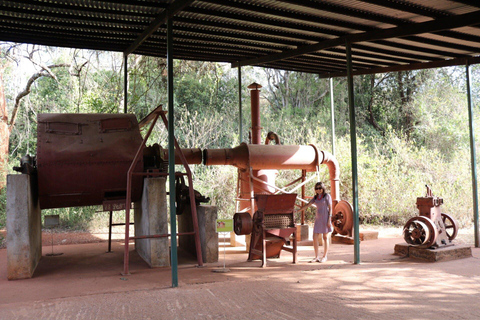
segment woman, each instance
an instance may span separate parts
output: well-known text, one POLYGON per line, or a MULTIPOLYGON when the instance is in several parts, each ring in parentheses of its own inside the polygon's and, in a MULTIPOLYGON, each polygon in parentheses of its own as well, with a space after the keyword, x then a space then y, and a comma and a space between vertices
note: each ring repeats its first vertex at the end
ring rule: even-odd
POLYGON ((315 257, 311 262, 320 262, 322 263, 327 261, 327 256, 329 247, 328 234, 333 230, 331 221, 332 209, 332 200, 330 195, 325 192, 325 185, 321 182, 317 182, 315 185, 315 195, 310 202, 299 210, 300 211, 305 209, 312 205, 317 207, 313 233, 313 242, 315 257), (319 252, 319 238, 321 234, 323 237, 323 242, 324 250, 323 255, 320 259, 319 252))

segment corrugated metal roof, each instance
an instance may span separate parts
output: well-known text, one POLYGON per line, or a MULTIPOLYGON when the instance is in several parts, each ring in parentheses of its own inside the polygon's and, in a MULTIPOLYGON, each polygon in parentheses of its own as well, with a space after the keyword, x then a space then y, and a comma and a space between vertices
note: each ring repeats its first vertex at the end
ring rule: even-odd
POLYGON ((345 40, 352 43, 354 74, 391 71, 438 66, 480 62, 480 2, 471 0, 322 0, 208 0, 202 1, 168 0, 4 0, 0 4, 0 40, 58 46, 116 51, 164 57, 166 53, 166 17, 173 15, 174 58, 183 59, 229 62, 233 65, 254 65, 316 73, 325 77, 346 75, 345 40))

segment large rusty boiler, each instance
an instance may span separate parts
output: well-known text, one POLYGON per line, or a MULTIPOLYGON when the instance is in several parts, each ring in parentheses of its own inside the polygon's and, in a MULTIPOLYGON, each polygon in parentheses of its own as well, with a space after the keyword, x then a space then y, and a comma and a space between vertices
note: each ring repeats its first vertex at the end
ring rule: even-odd
POLYGON ((248 261, 259 259, 262 261, 262 267, 266 267, 267 262, 266 258, 279 257, 282 250, 291 252, 293 256, 293 263, 296 263, 297 257, 297 246, 296 229, 294 215, 294 208, 297 194, 261 195, 255 195, 257 209, 252 219, 248 212, 238 213, 234 214, 234 226, 236 235, 244 235, 251 234, 251 239, 249 249, 248 261), (285 245, 290 236, 292 236, 292 243, 291 247, 285 245))
MULTIPOLYGON (((143 139, 140 134, 139 125, 136 118, 133 114, 38 114, 37 141, 37 152, 36 157, 25 157, 16 171, 30 173, 35 168, 38 179, 39 198, 41 209, 81 206, 100 205, 125 199, 126 195, 127 178, 126 174, 143 139)), ((134 168, 135 172, 156 171, 167 172, 168 160, 159 144, 143 148, 143 154, 134 168)), ((132 202, 139 200, 142 192, 143 179, 142 175, 135 175, 132 180, 132 202)), ((202 153, 200 149, 184 149, 188 163, 202 163, 202 153)), ((184 179, 179 179, 179 189, 185 189, 184 179)), ((181 164, 180 156, 176 151, 175 162, 181 164)))
POLYGON ((434 196, 429 186, 427 185, 427 192, 425 197, 418 197, 416 202, 419 212, 419 216, 409 219, 405 225, 403 231, 403 235, 406 242, 411 245, 421 248, 437 248, 452 245, 452 240, 454 240, 458 231, 458 225, 455 219, 446 213, 442 213, 440 207, 443 203, 443 199, 439 197, 434 196))
MULTIPOLYGON (((101 205, 104 201, 120 199, 124 199, 126 194, 127 178, 126 174, 142 141, 136 117, 130 114, 39 114, 38 118, 36 166, 37 165, 39 197, 41 209, 80 206, 101 205)), ((141 195, 143 180, 139 175, 133 179, 132 190, 132 201, 138 200, 141 195)), ((137 163, 136 171, 143 171, 143 159, 137 163)))

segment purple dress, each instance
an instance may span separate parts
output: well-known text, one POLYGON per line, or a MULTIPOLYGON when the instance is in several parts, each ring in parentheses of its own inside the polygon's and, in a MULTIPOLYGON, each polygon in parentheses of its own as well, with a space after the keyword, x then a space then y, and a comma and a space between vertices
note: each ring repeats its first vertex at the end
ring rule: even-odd
POLYGON ((317 206, 314 228, 313 232, 321 234, 324 233, 328 233, 332 232, 332 226, 328 227, 329 211, 329 205, 331 206, 332 202, 330 194, 325 194, 320 198, 319 196, 316 200, 315 196, 309 203, 313 203, 317 206))

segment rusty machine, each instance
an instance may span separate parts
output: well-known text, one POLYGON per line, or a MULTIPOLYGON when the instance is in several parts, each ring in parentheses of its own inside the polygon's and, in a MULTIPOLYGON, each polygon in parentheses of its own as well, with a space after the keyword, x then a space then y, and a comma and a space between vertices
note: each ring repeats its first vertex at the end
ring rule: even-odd
POLYGON ((427 192, 425 197, 418 197, 416 203, 419 211, 419 215, 408 220, 403 229, 403 235, 406 242, 411 245, 421 248, 437 248, 451 245, 457 234, 458 230, 458 225, 455 219, 446 213, 442 213, 440 207, 443 203, 443 199, 433 195, 431 188, 426 184, 427 192))
POLYGON ((291 252, 293 256, 293 263, 296 263, 297 257, 297 246, 296 229, 294 215, 294 208, 297 194, 281 194, 275 195, 257 194, 255 198, 257 210, 252 218, 248 212, 238 213, 234 214, 234 232, 238 235, 251 235, 249 250, 248 261, 260 259, 262 262, 262 267, 266 267, 267 263, 266 258, 279 257, 282 250, 291 252), (286 247, 287 242, 293 245, 286 247))
MULTIPOLYGON (((137 120, 134 115, 124 114, 39 114, 38 119, 36 164, 37 168, 40 205, 41 209, 79 206, 100 205, 114 201, 125 199, 127 186, 126 175, 134 156, 142 142, 137 120)), ((141 195, 143 180, 141 176, 135 176, 132 182, 132 200, 137 201, 141 195)), ((135 171, 144 171, 143 156, 135 167, 135 171)))
MULTIPOLYGON (((125 225, 125 241, 141 238, 169 237, 169 234, 134 237, 129 236, 130 212, 131 203, 141 200, 144 177, 167 176, 168 161, 159 145, 147 146, 145 144, 157 120, 161 117, 167 127, 166 112, 160 106, 139 123, 133 114, 38 114, 37 153, 34 157, 26 156, 22 158, 20 167, 15 167, 16 171, 34 176, 38 186, 38 196, 40 209, 103 205, 104 211, 110 211, 110 229, 112 224, 111 216, 113 210, 126 210, 126 223, 117 225, 125 225), (150 125, 148 132, 142 139, 140 127, 150 125)), ((198 264, 203 265, 195 205, 208 200, 194 191, 188 163, 193 161, 190 154, 184 155, 176 140, 175 163, 184 165, 186 173, 177 172, 178 182, 177 207, 182 207, 185 200, 190 202, 194 231, 187 234, 194 234, 198 264), (185 185, 184 176, 188 178, 189 187, 185 185)), ((128 275, 128 246, 125 246, 124 273, 128 275)), ((200 154, 201 162, 201 150, 197 151, 194 156, 200 154)))

